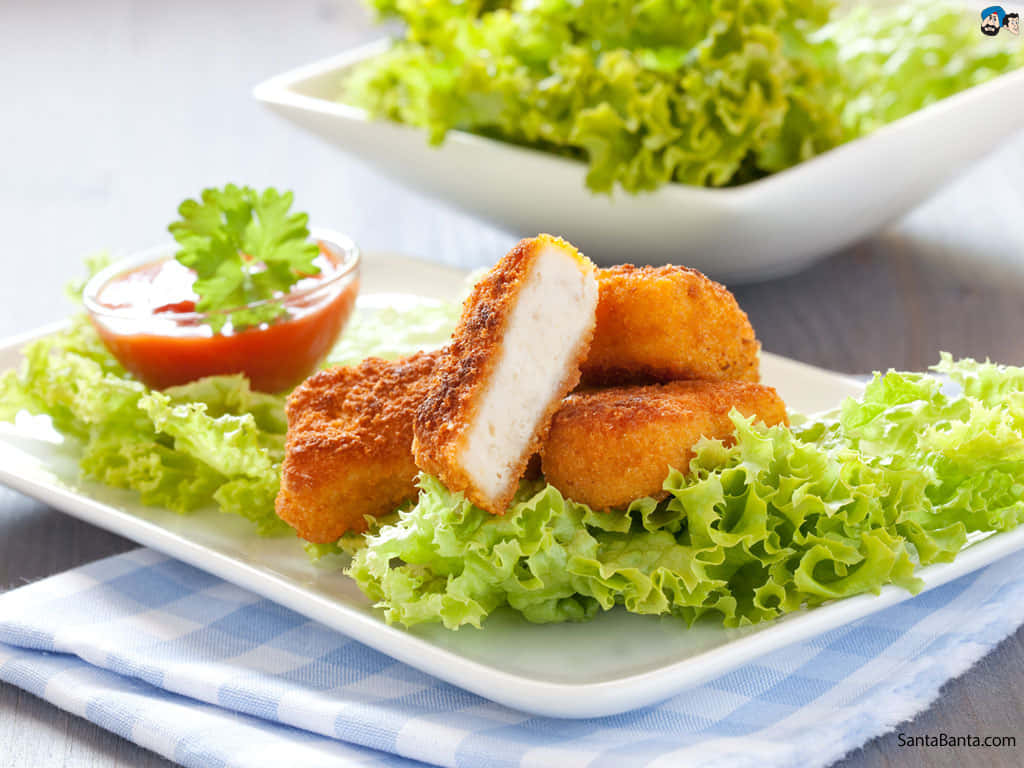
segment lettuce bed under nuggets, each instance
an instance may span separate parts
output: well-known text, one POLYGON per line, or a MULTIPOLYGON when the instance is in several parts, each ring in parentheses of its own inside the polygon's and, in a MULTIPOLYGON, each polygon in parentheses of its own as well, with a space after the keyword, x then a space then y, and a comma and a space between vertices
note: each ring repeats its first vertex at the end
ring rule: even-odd
POLYGON ((665 481, 667 500, 637 499, 625 512, 601 513, 566 499, 551 485, 525 484, 504 517, 492 516, 425 476, 416 509, 403 513, 397 526, 383 528, 355 557, 350 573, 393 621, 409 624, 435 620, 451 628, 475 624, 504 604, 533 621, 581 620, 618 605, 638 614, 673 614, 689 622, 708 614, 730 627, 759 622, 808 606, 878 589, 889 583, 917 591, 916 566, 951 561, 974 531, 1006 531, 1024 522, 1024 417, 1024 369, 945 358, 938 368, 962 387, 963 395, 950 394, 938 378, 894 371, 874 379, 859 399, 848 398, 837 412, 808 423, 767 427, 734 414, 735 444, 701 440, 686 475, 674 470, 665 481))

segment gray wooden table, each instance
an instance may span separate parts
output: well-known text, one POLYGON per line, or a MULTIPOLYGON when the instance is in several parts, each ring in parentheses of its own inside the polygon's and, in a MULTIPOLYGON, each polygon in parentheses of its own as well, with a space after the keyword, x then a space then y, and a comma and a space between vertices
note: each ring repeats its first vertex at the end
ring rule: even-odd
MULTIPOLYGON (((356 0, 235 0, 152 3, 111 0, 17 3, 0 1, 0 308, 0 337, 28 330, 68 314, 60 287, 90 249, 108 247, 119 253, 161 242, 177 201, 206 185, 235 181, 292 188, 315 222, 350 232, 369 252, 387 250, 474 266, 489 264, 521 233, 500 232, 407 191, 263 112, 247 95, 252 85, 269 75, 377 36, 356 0)), ((939 350, 1021 364, 1024 355, 1024 137, 1018 137, 886 232, 792 278, 736 289, 767 350, 850 373, 890 367, 920 369, 935 361, 939 350)), ((1014 735, 1022 746, 999 751, 898 748, 895 733, 875 740, 842 761, 841 766, 1018 766, 1024 761, 1024 629, 1007 640, 965 676, 948 684, 933 707, 899 729, 908 734, 1014 735)), ((170 763, 11 686, 0 685, 0 768, 109 765, 156 766, 170 763)), ((10 588, 134 546, 131 542, 81 523, 9 490, 0 489, 0 589, 10 588)))

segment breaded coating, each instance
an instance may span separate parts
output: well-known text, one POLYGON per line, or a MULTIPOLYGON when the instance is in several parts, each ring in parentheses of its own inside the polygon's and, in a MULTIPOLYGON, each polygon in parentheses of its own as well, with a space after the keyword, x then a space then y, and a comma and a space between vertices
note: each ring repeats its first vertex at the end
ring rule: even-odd
POLYGON ((635 499, 647 496, 662 498, 666 495, 662 487, 671 467, 687 473, 694 446, 701 437, 724 439, 732 435, 735 427, 728 416, 732 409, 770 425, 788 422, 784 403, 772 387, 746 382, 674 382, 666 384, 579 391, 566 398, 556 415, 541 454, 544 477, 566 497, 600 510, 624 508, 635 499))
POLYGON ((590 351, 583 367, 583 382, 590 384, 626 384, 681 380, 759 380, 759 345, 747 316, 727 289, 695 270, 680 266, 640 267, 627 264, 598 270, 599 294, 596 328, 590 351))
POLYGON ((532 455, 538 450, 562 397, 578 384, 580 362, 586 354, 594 328, 597 291, 594 266, 571 245, 547 234, 519 242, 474 288, 463 307, 462 315, 446 354, 440 360, 432 388, 416 413, 414 451, 419 468, 438 477, 450 490, 463 492, 473 503, 497 515, 505 512, 532 455))
POLYGON ((416 497, 415 479, 418 473, 412 455, 414 413, 426 394, 440 352, 429 352, 394 361, 370 358, 355 366, 328 369, 311 376, 290 395, 287 405, 288 428, 280 489, 276 501, 276 514, 308 541, 322 544, 337 541, 346 531, 363 532, 367 527, 364 515, 377 516, 393 512, 405 500, 416 497))

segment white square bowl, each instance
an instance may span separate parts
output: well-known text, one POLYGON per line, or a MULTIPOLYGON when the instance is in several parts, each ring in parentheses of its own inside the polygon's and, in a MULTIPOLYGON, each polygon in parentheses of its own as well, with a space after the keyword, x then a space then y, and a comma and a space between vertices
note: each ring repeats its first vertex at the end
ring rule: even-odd
POLYGON ((371 120, 363 110, 338 102, 343 76, 354 64, 384 50, 389 41, 382 40, 268 79, 254 89, 254 96, 282 116, 420 192, 478 216, 523 237, 544 231, 564 236, 600 264, 631 262, 639 264, 684 263, 728 283, 760 280, 791 273, 884 227, 937 190, 942 184, 1024 126, 1024 70, 1009 73, 941 101, 799 165, 751 183, 731 188, 704 188, 672 183, 646 195, 594 194, 585 185, 586 166, 574 160, 459 131, 450 131, 441 147, 430 147, 424 130, 388 121, 371 120))

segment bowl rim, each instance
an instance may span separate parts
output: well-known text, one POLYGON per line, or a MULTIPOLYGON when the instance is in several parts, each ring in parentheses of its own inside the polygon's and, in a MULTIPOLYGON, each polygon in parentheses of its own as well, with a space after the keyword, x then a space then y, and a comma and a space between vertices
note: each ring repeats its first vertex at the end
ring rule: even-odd
MULTIPOLYGON (((337 271, 325 279, 298 291, 290 292, 282 296, 259 300, 242 306, 208 311, 169 311, 159 313, 159 318, 171 323, 202 324, 204 320, 213 316, 226 315, 242 309, 264 306, 274 302, 281 302, 286 305, 295 302, 357 276, 362 262, 362 253, 352 238, 339 232, 324 228, 310 227, 310 239, 326 245, 344 256, 337 271)), ((111 307, 99 303, 99 293, 111 280, 131 270, 153 263, 172 258, 178 246, 172 242, 141 250, 111 263, 89 278, 82 291, 82 302, 91 316, 98 318, 129 320, 155 316, 151 311, 141 315, 137 309, 130 307, 111 307)))

